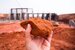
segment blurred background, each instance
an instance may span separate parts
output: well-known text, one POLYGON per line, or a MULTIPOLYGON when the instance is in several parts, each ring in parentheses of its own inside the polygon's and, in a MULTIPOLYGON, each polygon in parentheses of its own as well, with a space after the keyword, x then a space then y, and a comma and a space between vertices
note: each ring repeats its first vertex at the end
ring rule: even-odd
POLYGON ((10 9, 13 8, 17 8, 15 7, 20 8, 33 8, 34 10, 34 12, 38 12, 38 13, 42 12, 40 13, 45 12, 53 13, 62 14, 75 13, 75 0, 0 0, 0 13, 10 13, 10 9))

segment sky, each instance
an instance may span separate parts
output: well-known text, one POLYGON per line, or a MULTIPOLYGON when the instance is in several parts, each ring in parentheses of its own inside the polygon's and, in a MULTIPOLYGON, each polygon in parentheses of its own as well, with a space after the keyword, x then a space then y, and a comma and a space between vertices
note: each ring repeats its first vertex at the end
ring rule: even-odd
POLYGON ((16 7, 21 8, 33 8, 34 12, 38 13, 36 12, 40 13, 38 12, 44 13, 42 12, 46 13, 44 12, 51 13, 63 14, 68 13, 75 13, 75 0, 0 0, 0 13, 10 13, 10 9, 13 8, 18 8, 16 7))

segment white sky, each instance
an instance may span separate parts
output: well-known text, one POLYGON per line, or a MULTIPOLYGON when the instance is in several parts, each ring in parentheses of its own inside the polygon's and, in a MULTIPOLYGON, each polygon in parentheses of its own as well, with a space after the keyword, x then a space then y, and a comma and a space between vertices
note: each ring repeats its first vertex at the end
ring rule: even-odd
POLYGON ((10 13, 10 9, 13 8, 19 7, 28 8, 33 8, 34 10, 34 12, 52 12, 50 13, 54 12, 58 14, 69 13, 75 13, 75 0, 0 0, 0 13, 10 13))

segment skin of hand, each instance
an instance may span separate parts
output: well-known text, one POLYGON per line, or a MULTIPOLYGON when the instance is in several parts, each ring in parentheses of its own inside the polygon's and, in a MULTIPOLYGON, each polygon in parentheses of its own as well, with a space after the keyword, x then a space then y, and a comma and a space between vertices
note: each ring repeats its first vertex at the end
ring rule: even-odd
POLYGON ((39 36, 34 38, 34 36, 30 34, 30 33, 32 29, 30 24, 28 24, 27 27, 27 29, 25 29, 25 44, 26 50, 50 50, 51 37, 51 34, 47 39, 40 37, 39 36))

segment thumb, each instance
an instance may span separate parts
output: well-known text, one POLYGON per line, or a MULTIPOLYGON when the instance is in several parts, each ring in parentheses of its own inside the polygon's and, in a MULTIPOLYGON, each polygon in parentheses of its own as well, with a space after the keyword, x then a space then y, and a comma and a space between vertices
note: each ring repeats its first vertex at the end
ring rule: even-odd
POLYGON ((28 24, 26 30, 27 33, 30 33, 31 31, 31 26, 32 25, 28 24))
POLYGON ((51 43, 52 38, 53 34, 53 31, 51 31, 50 35, 49 33, 48 41, 51 43))
POLYGON ((30 34, 31 30, 31 26, 32 25, 28 24, 26 30, 25 31, 25 35, 27 39, 31 39, 31 35, 30 34))

